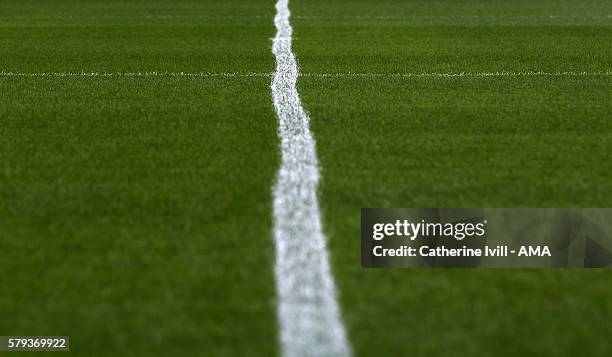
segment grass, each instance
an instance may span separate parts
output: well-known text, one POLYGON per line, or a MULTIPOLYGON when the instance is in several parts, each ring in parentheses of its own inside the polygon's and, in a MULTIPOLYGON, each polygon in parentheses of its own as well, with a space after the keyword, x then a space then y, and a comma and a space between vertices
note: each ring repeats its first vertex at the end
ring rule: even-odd
MULTIPOLYGON (((360 207, 603 207, 610 205, 612 77, 591 73, 611 70, 612 8, 608 1, 354 1, 291 0, 296 54, 303 73, 375 73, 382 77, 300 77, 298 84, 303 103, 311 115, 323 176, 320 195, 343 312, 355 355, 558 356, 607 356, 611 350, 612 291, 609 271, 539 270, 365 270, 360 268, 359 217, 360 207), (586 76, 410 78, 384 74, 433 72, 498 71, 586 71, 586 76)), ((268 77, 2 77, 0 85, 0 270, 4 272, 0 297, 0 335, 71 335, 71 354, 81 356, 152 355, 268 356, 277 354, 270 192, 278 162, 278 141, 268 77)), ((269 73, 275 68, 269 42, 273 34, 274 1, 12 1, 3 1, 0 19, 0 72, 210 72, 269 73)))
POLYGON ((437 72, 562 71, 601 72, 610 71, 612 21, 604 16, 612 13, 609 3, 598 1, 576 3, 564 1, 531 2, 479 1, 446 2, 296 1, 292 4, 298 61, 304 73, 375 73, 381 77, 301 77, 298 87, 304 104, 311 114, 323 175, 321 198, 345 320, 357 356, 438 355, 474 356, 485 355, 571 356, 581 354, 604 357, 612 350, 607 338, 612 332, 608 322, 612 313, 608 271, 540 270, 476 270, 472 271, 367 270, 359 269, 359 207, 609 207, 612 188, 609 178, 612 141, 609 119, 612 115, 612 76, 406 78, 383 74, 437 72))
MULTIPOLYGON (((255 356, 274 355, 277 349, 270 224, 270 191, 277 165, 276 125, 267 77, 239 78, 113 77, 27 78, 0 77, 0 229, 0 269, 4 275, 0 297, 0 329, 3 335, 70 335, 72 355, 87 356, 250 355, 255 356)), ((146 1, 137 3, 109 2, 16 2, 4 2, 0 34, 2 70, 23 72, 68 71, 211 71, 232 72, 269 71, 274 67, 268 40, 273 34, 272 9, 267 2, 235 1, 227 3, 146 1), (268 18, 247 23, 233 21, 231 17, 238 10, 264 14, 268 18), (189 15, 188 20, 143 17, 146 13, 189 15), (214 15, 210 23, 196 17, 214 15)))

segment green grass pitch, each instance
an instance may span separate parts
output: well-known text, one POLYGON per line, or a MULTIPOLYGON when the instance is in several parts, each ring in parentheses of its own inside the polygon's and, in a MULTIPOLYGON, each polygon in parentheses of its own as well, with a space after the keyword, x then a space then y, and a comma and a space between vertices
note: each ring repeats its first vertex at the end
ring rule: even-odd
MULTIPOLYGON (((268 356, 278 354, 271 220, 271 189, 279 162, 276 120, 269 87, 274 64, 270 40, 274 35, 274 0, 194 1, 4 1, 0 10, 0 335, 70 335, 73 356, 268 356), (42 73, 140 73, 154 71, 161 75, 123 76, 57 76, 42 73), (161 73, 238 74, 202 77, 175 76, 161 73)), ((494 1, 291 0, 294 49, 302 73, 297 88, 311 119, 322 173, 320 200, 344 320, 355 356, 606 356, 612 354, 612 276, 608 271, 548 270, 365 270, 360 267, 359 219, 360 207, 609 207, 612 196, 612 74, 612 1, 494 1), (512 75, 508 76, 406 77, 401 74, 518 72, 575 73, 579 75, 512 75)))

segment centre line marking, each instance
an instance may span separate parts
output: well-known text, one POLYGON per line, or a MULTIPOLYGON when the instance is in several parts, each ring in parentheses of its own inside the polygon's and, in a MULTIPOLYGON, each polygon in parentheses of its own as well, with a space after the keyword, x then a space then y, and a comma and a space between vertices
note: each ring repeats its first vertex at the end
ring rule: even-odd
POLYGON ((275 271, 281 351, 284 357, 313 356, 327 356, 342 357, 351 355, 346 333, 341 320, 335 285, 330 266, 326 239, 323 233, 317 191, 320 174, 314 139, 309 127, 310 120, 301 103, 296 86, 299 73, 295 57, 291 50, 292 30, 289 20, 288 0, 278 0, 276 4, 276 15, 274 21, 277 31, 273 41, 272 51, 276 60, 276 71, 273 76, 271 87, 274 107, 277 115, 281 154, 281 163, 273 190, 273 232, 276 255, 275 271))

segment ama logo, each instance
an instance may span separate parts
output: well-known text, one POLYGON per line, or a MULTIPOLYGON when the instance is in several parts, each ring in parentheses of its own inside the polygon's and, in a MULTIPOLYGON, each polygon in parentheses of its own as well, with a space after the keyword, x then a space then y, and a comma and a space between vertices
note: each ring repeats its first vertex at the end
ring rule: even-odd
POLYGON ((519 251, 518 256, 546 256, 550 257, 551 255, 550 251, 548 247, 549 246, 521 246, 520 250, 519 251))

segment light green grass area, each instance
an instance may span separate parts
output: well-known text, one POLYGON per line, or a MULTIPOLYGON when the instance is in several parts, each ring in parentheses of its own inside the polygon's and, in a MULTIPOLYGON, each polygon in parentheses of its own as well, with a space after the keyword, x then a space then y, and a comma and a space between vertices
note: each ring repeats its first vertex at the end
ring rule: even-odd
MULTIPOLYGON (((0 292, 0 335, 70 335, 72 356, 266 356, 277 353, 272 261, 270 189, 277 165, 276 123, 269 91, 269 78, 82 77, 58 78, 1 77, 0 84, 0 269, 3 277, 0 292)), ((269 1, 249 1, 211 2, 201 1, 81 2, 3 1, 0 26, 0 70, 24 72, 210 71, 235 72, 270 71, 274 68, 269 39, 274 33, 272 19, 274 10, 269 1), (232 16, 243 14, 266 16, 243 21, 232 16)))
MULTIPOLYGON (((304 105, 310 113, 322 169, 321 199, 344 315, 356 355, 408 356, 518 356, 602 356, 611 354, 612 288, 608 271, 497 270, 485 271, 361 270, 357 265, 360 259, 359 222, 360 207, 609 207, 612 196, 611 130, 612 106, 612 77, 599 75, 573 76, 414 78, 392 76, 372 77, 301 77, 298 84, 304 105)), ((294 0, 292 4, 296 52, 302 73, 401 74, 431 72, 564 71, 605 72, 612 69, 612 3, 601 1, 573 2, 567 1, 318 1, 294 0)))

